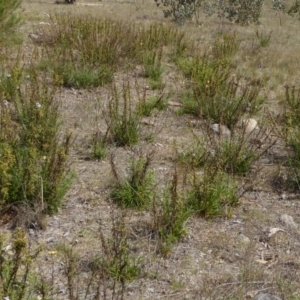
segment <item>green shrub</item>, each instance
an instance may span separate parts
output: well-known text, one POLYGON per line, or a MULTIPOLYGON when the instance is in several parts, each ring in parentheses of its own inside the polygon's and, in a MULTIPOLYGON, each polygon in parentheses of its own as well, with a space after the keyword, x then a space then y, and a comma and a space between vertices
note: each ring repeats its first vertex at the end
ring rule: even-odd
POLYGON ((183 102, 184 111, 187 113, 191 113, 197 116, 201 116, 213 123, 218 123, 226 125, 230 129, 234 128, 244 115, 254 115, 260 110, 265 99, 259 96, 261 88, 260 86, 246 86, 241 90, 235 79, 234 79, 229 82, 224 81, 216 84, 217 80, 213 75, 211 80, 206 80, 206 85, 204 88, 203 83, 195 84, 192 88, 192 92, 184 95, 183 102))
POLYGON ((247 25, 251 23, 258 23, 261 15, 263 0, 228 0, 224 12, 225 18, 230 19, 228 20, 233 21, 242 25, 247 25))
MULTIPOLYGON (((112 224, 109 237, 104 236, 101 226, 96 237, 98 244, 97 252, 91 257, 86 258, 80 257, 79 253, 75 252, 73 246, 66 244, 62 244, 57 247, 57 254, 61 254, 63 259, 64 275, 66 280, 68 299, 85 299, 89 298, 100 299, 105 299, 108 294, 113 294, 112 299, 124 299, 125 290, 128 284, 136 279, 139 275, 141 270, 140 259, 130 254, 129 239, 125 219, 125 214, 112 212, 111 220, 112 224), (88 270, 83 277, 82 266, 88 270)), ((52 285, 52 294, 54 288, 52 285)))
POLYGON ((46 79, 40 80, 35 73, 31 72, 24 88, 19 88, 22 83, 22 72, 16 67, 9 76, 1 79, 0 92, 7 96, 1 107, 0 121, 3 127, 0 133, 0 181, 1 185, 0 194, 0 207, 10 204, 26 204, 32 207, 36 207, 45 212, 51 213, 57 211, 64 195, 70 186, 72 175, 68 166, 67 161, 71 140, 71 134, 61 134, 58 107, 58 101, 54 99, 55 90, 48 86, 46 79))
POLYGON ((162 47, 158 49, 146 52, 143 56, 143 62, 144 76, 148 79, 152 89, 158 89, 162 87, 162 71, 163 73, 162 62, 163 52, 162 47))
POLYGON ((84 64, 78 67, 76 66, 76 62, 70 63, 67 62, 60 65, 55 66, 54 70, 55 78, 55 84, 62 85, 69 88, 73 87, 76 88, 85 88, 101 86, 112 81, 113 77, 113 69, 108 66, 104 65, 100 66, 96 69, 95 67, 88 64, 84 64))
POLYGON ((198 168, 204 166, 207 161, 208 157, 207 141, 204 140, 199 138, 196 138, 191 145, 185 145, 184 149, 182 152, 178 153, 178 161, 184 164, 194 168, 198 168))
POLYGON ((38 248, 31 254, 28 244, 28 240, 25 233, 22 229, 18 228, 13 234, 11 243, 12 247, 11 252, 13 254, 7 253, 6 248, 4 235, 0 235, 0 276, 1 280, 0 291, 0 295, 1 299, 9 298, 10 299, 27 299, 33 296, 33 292, 38 292, 36 287, 38 282, 33 282, 32 264, 42 249, 38 248))
POLYGON ((188 192, 187 201, 188 201, 188 205, 192 211, 201 216, 208 217, 230 216, 231 210, 234 207, 238 204, 238 200, 236 183, 226 174, 213 169, 205 168, 202 174, 194 174, 192 181, 192 186, 188 192))
POLYGON ((105 158, 107 154, 107 151, 104 139, 103 139, 96 134, 93 136, 92 143, 92 156, 96 159, 101 160, 105 158))
POLYGON ((159 201, 153 203, 152 216, 153 222, 153 230, 158 233, 159 250, 165 257, 170 253, 172 245, 182 238, 186 233, 185 228, 185 224, 191 213, 191 209, 187 208, 186 201, 183 197, 179 195, 178 190, 178 175, 176 170, 170 184, 164 192, 162 199, 159 204, 159 201))
POLYGON ((291 150, 289 158, 289 178, 288 178, 290 186, 296 187, 298 190, 300 186, 300 90, 294 86, 292 87, 286 86, 284 106, 283 129, 284 133, 283 135, 287 143, 291 150))
POLYGON ((184 24, 187 20, 191 20, 195 14, 196 10, 201 4, 204 1, 194 0, 164 0, 158 1, 160 0, 155 0, 157 6, 162 5, 163 7, 163 11, 164 17, 168 18, 169 17, 173 17, 174 21, 180 25, 184 24))
POLYGON ((118 92, 116 85, 113 85, 111 89, 111 97, 108 109, 105 113, 105 118, 109 131, 112 141, 118 146, 128 146, 135 145, 139 141, 140 135, 140 128, 141 116, 138 108, 134 108, 132 102, 133 102, 131 94, 129 82, 123 84, 122 90, 118 92))
POLYGON ((143 116, 150 116, 154 109, 155 110, 163 110, 167 108, 167 104, 166 97, 163 93, 161 96, 154 97, 150 97, 150 98, 146 100, 145 98, 141 99, 141 101, 139 101, 138 107, 139 113, 143 116))
POLYGON ((256 32, 256 36, 258 40, 261 47, 267 47, 270 43, 272 32, 271 30, 268 34, 267 32, 266 34, 257 30, 256 32))
POLYGON ((237 140, 231 139, 226 139, 219 144, 216 148, 213 156, 210 163, 211 165, 215 164, 217 166, 222 170, 229 174, 245 175, 250 169, 254 162, 258 159, 259 155, 252 149, 247 145, 248 141, 242 136, 235 139, 237 140))
POLYGON ((131 161, 129 174, 125 180, 120 180, 117 172, 117 168, 114 161, 114 157, 111 157, 111 164, 113 173, 118 182, 117 186, 113 190, 111 194, 112 200, 118 204, 122 207, 131 208, 141 209, 147 207, 152 203, 153 197, 153 192, 154 182, 153 171, 149 170, 150 163, 152 158, 151 155, 147 155, 146 158, 141 157, 135 158, 131 161))

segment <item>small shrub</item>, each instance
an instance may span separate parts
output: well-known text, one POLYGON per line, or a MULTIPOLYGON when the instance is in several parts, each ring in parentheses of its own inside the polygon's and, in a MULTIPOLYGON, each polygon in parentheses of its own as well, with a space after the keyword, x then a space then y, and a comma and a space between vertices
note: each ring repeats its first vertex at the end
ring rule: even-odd
POLYGON ((150 116, 154 109, 155 110, 156 109, 160 111, 161 110, 163 110, 167 108, 167 102, 165 98, 166 98, 164 94, 160 95, 162 96, 152 97, 148 98, 150 99, 141 99, 143 100, 139 102, 138 109, 141 115, 146 116, 150 116))
POLYGON ((256 32, 256 36, 258 40, 261 47, 267 47, 270 43, 272 32, 271 30, 270 32, 266 34, 257 30, 256 32))
POLYGON ((175 170, 172 181, 165 191, 162 199, 161 203, 155 202, 153 204, 152 214, 153 222, 153 230, 158 233, 159 245, 159 251, 165 256, 167 256, 171 250, 172 245, 182 238, 186 233, 184 226, 191 213, 191 212, 187 207, 184 199, 179 194, 177 190, 178 184, 178 177, 177 170, 175 170))
POLYGON ((257 153, 247 145, 248 140, 245 140, 245 137, 241 136, 235 140, 231 139, 226 139, 219 144, 216 148, 213 157, 211 157, 211 165, 215 164, 217 166, 222 170, 229 174, 244 175, 249 172, 250 168, 253 164, 258 158, 259 154, 257 153))
POLYGON ((150 86, 154 90, 163 88, 162 77, 163 70, 162 65, 162 59, 163 51, 161 47, 160 49, 156 50, 149 51, 144 54, 143 59, 144 76, 148 78, 150 86))
POLYGON ((207 161, 208 157, 208 155, 207 142, 202 139, 196 138, 195 138, 193 143, 190 145, 185 145, 186 147, 183 152, 178 153, 178 161, 184 164, 194 168, 198 168, 204 166, 207 161))
POLYGON ((284 114, 283 121, 284 119, 283 129, 284 133, 283 135, 287 143, 290 147, 291 153, 289 159, 289 177, 290 185, 299 189, 300 185, 300 120, 300 90, 295 87, 286 86, 285 98, 284 105, 284 114))
POLYGON ((103 65, 98 67, 97 69, 87 64, 76 68, 76 63, 75 61, 71 63, 62 63, 61 65, 57 65, 54 69, 55 78, 54 78, 55 84, 62 85, 69 88, 73 87, 74 88, 85 88, 101 86, 112 81, 113 77, 113 70, 108 66, 103 65))
POLYGON ((152 161, 152 154, 148 154, 145 158, 141 157, 135 158, 131 161, 130 168, 130 172, 125 180, 123 181, 119 178, 113 156, 111 156, 111 164, 113 173, 118 181, 118 185, 114 188, 111 194, 112 200, 118 204, 122 207, 131 208, 141 209, 147 207, 151 204, 153 197, 153 190, 154 182, 153 171, 149 170, 151 159, 152 161))
POLYGON ((97 284, 95 287, 97 299, 101 298, 100 290, 102 286, 104 299, 106 297, 108 287, 112 290, 113 299, 124 299, 124 295, 127 284, 135 280, 139 276, 141 269, 140 258, 130 254, 130 248, 128 242, 129 241, 127 229, 125 222, 125 214, 117 214, 113 212, 112 215, 112 225, 110 238, 106 238, 100 228, 100 239, 102 252, 101 255, 95 257, 91 262, 92 277, 97 284), (111 282, 113 284, 107 284, 111 282))
POLYGON ((196 13, 196 9, 200 6, 203 1, 195 0, 164 0, 158 1, 160 0, 155 0, 155 1, 158 7, 162 4, 163 8, 164 7, 163 11, 164 15, 164 17, 168 18, 169 17, 173 17, 174 21, 180 25, 184 24, 187 20, 191 20, 195 14, 196 13))
POLYGON ((90 297, 97 299, 106 299, 107 294, 112 294, 111 299, 124 299, 124 295, 127 284, 133 281, 139 276, 141 267, 140 264, 140 258, 133 257, 130 253, 128 241, 128 235, 125 222, 125 215, 112 212, 112 225, 109 239, 104 235, 101 226, 97 237, 99 244, 99 253, 95 254, 87 260, 83 260, 74 250, 70 245, 64 244, 58 246, 58 254, 62 254, 63 260, 64 272, 67 282, 67 289, 68 299, 86 299, 90 297), (89 271, 83 277, 82 275, 82 265, 89 271))
POLYGON ((198 175, 194 174, 192 180, 192 186, 189 191, 187 196, 188 206, 197 214, 201 216, 208 217, 230 216, 231 210, 234 207, 238 204, 237 188, 235 183, 227 174, 217 171, 213 169, 205 168, 202 174, 198 175))
POLYGON ((197 116, 201 116, 213 123, 217 123, 226 125, 230 129, 234 128, 235 126, 244 115, 254 115, 260 110, 265 99, 259 95, 261 89, 260 86, 246 86, 241 90, 235 79, 228 82, 225 81, 218 83, 219 79, 215 80, 214 75, 211 80, 206 80, 204 88, 203 83, 195 84, 192 88, 192 92, 188 94, 187 93, 183 99, 183 108, 186 113, 191 113, 197 116))
POLYGON ((58 102, 54 99, 55 91, 44 81, 37 78, 36 74, 32 72, 25 88, 15 88, 22 85, 22 72, 16 67, 9 76, 1 79, 0 92, 7 96, 1 107, 0 121, 2 126, 0 134, 0 181, 1 185, 0 194, 0 209, 7 205, 25 204, 34 207, 38 206, 40 211, 51 213, 55 212, 60 207, 63 197, 70 185, 73 177, 68 166, 67 160, 71 141, 71 134, 61 134, 58 110, 58 102))
POLYGON ((122 91, 120 92, 118 91, 116 86, 114 84, 111 90, 111 98, 109 104, 108 111, 104 113, 106 121, 112 141, 118 146, 130 146, 135 144, 139 141, 140 135, 139 131, 140 127, 141 116, 138 109, 132 107, 132 100, 131 95, 130 86, 129 82, 123 84, 122 91))
POLYGON ((5 239, 3 235, 0 235, 0 276, 1 280, 0 291, 0 295, 1 299, 9 298, 10 299, 27 299, 31 296, 35 290, 36 282, 34 283, 30 280, 33 275, 31 266, 40 252, 41 248, 36 249, 33 253, 30 253, 28 244, 28 240, 24 231, 20 227, 13 233, 12 240, 12 254, 7 253, 5 249, 5 239))
POLYGON ((231 21, 233 21, 242 25, 247 25, 251 23, 259 23, 259 19, 261 15, 263 0, 229 0, 226 5, 224 13, 226 18, 230 20, 231 21))
POLYGON ((104 159, 106 157, 107 153, 106 144, 105 145, 105 140, 98 135, 97 133, 93 135, 92 144, 92 155, 95 159, 100 160, 104 159))

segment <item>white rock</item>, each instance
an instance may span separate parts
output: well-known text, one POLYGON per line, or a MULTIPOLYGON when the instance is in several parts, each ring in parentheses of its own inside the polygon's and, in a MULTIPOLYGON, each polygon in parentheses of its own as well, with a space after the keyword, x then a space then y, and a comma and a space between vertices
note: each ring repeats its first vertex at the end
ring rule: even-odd
POLYGON ((240 241, 244 244, 249 244, 250 242, 250 238, 241 233, 240 233, 238 237, 239 237, 240 241))
POLYGON ((218 124, 213 124, 210 126, 212 130, 216 133, 226 136, 228 136, 228 138, 231 134, 231 132, 226 126, 218 124))
POLYGON ((34 40, 38 40, 39 38, 39 36, 37 34, 31 33, 30 32, 29 37, 34 40))
POLYGON ((286 225, 291 228, 297 229, 298 227, 298 226, 291 216, 286 214, 284 214, 280 216, 280 221, 286 225))
POLYGON ((245 131, 245 133, 249 134, 253 132, 255 129, 259 129, 257 125, 257 121, 255 119, 251 118, 247 119, 242 120, 242 126, 245 131))

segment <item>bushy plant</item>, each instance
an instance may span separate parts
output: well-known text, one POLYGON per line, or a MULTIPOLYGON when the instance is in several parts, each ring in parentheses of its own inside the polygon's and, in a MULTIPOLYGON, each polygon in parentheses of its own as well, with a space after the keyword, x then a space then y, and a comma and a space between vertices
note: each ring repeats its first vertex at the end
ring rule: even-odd
POLYGON ((193 175, 192 180, 191 188, 188 192, 187 201, 189 207, 192 211, 201 216, 207 217, 211 217, 230 216, 231 210, 234 207, 238 204, 238 199, 236 183, 234 182, 232 178, 225 173, 206 167, 202 173, 193 175))
MULTIPOLYGON (((129 237, 125 220, 126 215, 123 213, 118 213, 114 211, 111 214, 111 220, 112 224, 109 237, 103 234, 101 226, 99 232, 96 236, 99 246, 95 252, 88 259, 84 259, 74 249, 71 245, 65 244, 58 245, 56 253, 62 256, 64 271, 63 275, 66 280, 66 293, 69 299, 86 299, 90 298, 97 299, 107 299, 107 295, 111 295, 110 299, 124 299, 124 295, 127 285, 138 277, 141 271, 140 258, 131 255, 129 245, 129 237), (82 276, 82 265, 86 270, 85 276, 82 276)), ((51 287, 53 293, 54 286, 51 287)))
POLYGON ((152 214, 153 224, 153 230, 157 232, 159 245, 159 250, 164 256, 168 255, 171 250, 172 245, 183 237, 186 233, 185 228, 185 224, 191 213, 191 210, 187 207, 185 198, 179 195, 178 188, 178 175, 176 169, 172 180, 165 190, 161 201, 154 201, 153 204, 152 214))
POLYGON ((106 157, 107 153, 106 144, 105 145, 105 140, 98 135, 99 134, 95 134, 93 135, 92 144, 92 154, 93 158, 100 160, 104 159, 106 157))
POLYGON ((197 116, 201 116, 210 121, 228 126, 230 129, 234 127, 244 114, 252 115, 257 113, 261 108, 265 98, 260 95, 262 86, 261 82, 245 85, 240 84, 240 79, 234 74, 232 74, 230 62, 233 55, 237 50, 239 44, 234 35, 225 35, 221 38, 218 38, 214 43, 211 51, 188 60, 182 59, 178 61, 178 65, 183 71, 186 77, 189 79, 188 89, 184 94, 182 100, 184 112, 193 114, 197 116))
POLYGON ((26 299, 33 297, 37 284, 36 282, 31 282, 31 278, 33 277, 32 269, 32 265, 42 248, 38 248, 32 253, 30 253, 28 242, 25 232, 19 227, 13 234, 11 244, 11 251, 6 251, 5 239, 4 235, 0 235, 0 295, 1 299, 20 299, 18 300, 26 299))
POLYGON ((261 47, 267 47, 270 43, 271 37, 272 35, 272 31, 268 32, 269 33, 264 33, 257 30, 256 32, 256 36, 258 40, 261 47))
MULTIPOLYGON (((190 168, 207 168, 209 169, 227 173, 229 175, 244 175, 248 173, 255 162, 260 158, 264 151, 260 149, 260 146, 253 143, 249 143, 249 133, 246 133, 243 129, 234 131, 227 135, 221 132, 217 133, 212 130, 211 125, 203 126, 206 138, 200 138, 195 136, 192 145, 185 145, 186 149, 180 153, 178 153, 178 158, 179 162, 183 163, 190 168)), ((256 136, 260 139, 260 134, 256 136)), ((264 139, 263 134, 262 136, 262 142, 264 139)))
POLYGON ((251 23, 258 23, 261 15, 262 6, 263 4, 263 0, 228 0, 225 9, 224 13, 225 17, 231 21, 233 21, 242 25, 247 25, 251 23))
POLYGON ((111 196, 113 201, 118 204, 122 207, 139 209, 147 207, 152 203, 153 197, 153 193, 154 181, 153 172, 149 169, 152 158, 152 154, 148 154, 144 159, 140 154, 138 158, 133 158, 130 164, 130 171, 125 180, 120 180, 113 156, 111 156, 111 164, 113 173, 118 182, 117 186, 112 190, 111 196))
POLYGON ((167 106, 166 95, 162 94, 162 95, 155 97, 151 97, 148 99, 146 99, 143 97, 140 102, 139 100, 138 109, 139 111, 142 116, 150 116, 154 109, 155 110, 162 110, 166 109, 167 106))
POLYGON ((139 141, 140 135, 140 126, 141 116, 138 108, 133 107, 130 83, 128 82, 123 84, 121 92, 117 89, 116 85, 112 85, 111 92, 111 98, 109 102, 109 106, 106 112, 104 112, 106 121, 109 131, 110 136, 113 142, 118 146, 130 146, 135 144, 139 141))
POLYGON ((264 101, 264 98, 259 96, 260 86, 247 86, 242 89, 240 89, 235 79, 228 82, 224 81, 220 84, 216 84, 215 78, 211 76, 212 80, 206 80, 206 84, 204 88, 203 83, 195 84, 192 88, 192 92, 184 96, 183 103, 184 111, 199 116, 201 116, 214 123, 224 124, 231 129, 234 127, 245 114, 253 115, 259 111, 264 101))
POLYGON ((220 18, 225 18, 236 23, 243 25, 247 25, 251 23, 258 23, 261 15, 263 0, 230 0, 222 1, 216 0, 212 1, 200 0, 155 0, 157 6, 163 5, 163 12, 165 17, 169 17, 172 16, 175 21, 180 24, 184 24, 185 21, 190 20, 195 16, 198 23, 199 21, 199 11, 203 10, 206 15, 210 16, 217 13, 220 18))
POLYGON ((184 22, 191 19, 195 15, 196 9, 200 6, 203 1, 204 0, 164 0, 158 1, 160 0, 155 0, 157 6, 163 5, 163 11, 164 15, 166 18, 172 16, 176 23, 180 24, 180 25, 184 24, 184 22))
POLYGON ((211 166, 215 160, 215 166, 229 174, 244 175, 249 172, 250 168, 254 162, 259 158, 259 154, 254 151, 251 147, 249 147, 247 141, 244 136, 236 137, 236 140, 232 139, 226 139, 219 144, 216 148, 212 157, 211 158, 211 166))
POLYGON ((207 161, 208 157, 207 141, 201 138, 195 138, 195 139, 191 145, 185 145, 186 149, 185 147, 182 151, 178 153, 178 162, 179 162, 194 168, 198 168, 204 166, 207 161))
POLYGON ((61 134, 58 107, 58 102, 54 99, 55 91, 45 81, 41 81, 34 72, 31 72, 24 88, 21 88, 23 77, 20 69, 14 68, 10 74, 1 80, 0 92, 7 97, 1 104, 0 121, 1 125, 0 140, 0 181, 1 185, 0 194, 0 209, 9 204, 17 205, 25 203, 31 207, 37 207, 41 211, 51 213, 57 211, 70 184, 72 176, 68 166, 67 160, 71 141, 71 134, 61 134))
POLYGON ((284 133, 283 135, 287 143, 290 147, 291 152, 289 159, 289 166, 290 168, 289 173, 289 177, 290 185, 299 188, 300 186, 300 90, 294 86, 292 87, 286 86, 285 99, 284 104, 284 108, 283 129, 284 133))
POLYGON ((149 81, 150 86, 154 89, 160 89, 162 86, 162 71, 163 73, 162 62, 163 52, 162 48, 159 48, 159 49, 148 51, 143 55, 143 63, 144 75, 149 81))

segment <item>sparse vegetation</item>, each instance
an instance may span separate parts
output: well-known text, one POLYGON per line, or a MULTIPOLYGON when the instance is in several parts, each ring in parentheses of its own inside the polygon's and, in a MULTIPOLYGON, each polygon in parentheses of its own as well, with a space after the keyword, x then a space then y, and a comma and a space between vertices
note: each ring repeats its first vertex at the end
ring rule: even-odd
POLYGON ((285 299, 296 299, 300 292, 299 278, 298 219, 300 176, 300 105, 298 52, 297 21, 288 15, 299 16, 299 2, 272 1, 273 11, 269 9, 267 2, 242 0, 214 1, 157 1, 159 9, 149 2, 131 4, 114 2, 88 3, 83 0, 77 5, 43 5, 24 0, 20 11, 20 1, 0 1, 1 48, 0 94, 0 298, 5 300, 42 299, 139 299, 143 298, 236 299, 253 298, 258 291, 266 291, 285 299), (174 18, 181 28, 160 17, 159 11, 162 6, 166 16, 174 18), (24 44, 14 43, 13 32, 24 36, 24 44), (280 13, 280 24, 273 19, 280 13), (21 18, 26 21, 19 27, 21 18))

